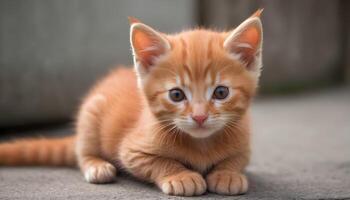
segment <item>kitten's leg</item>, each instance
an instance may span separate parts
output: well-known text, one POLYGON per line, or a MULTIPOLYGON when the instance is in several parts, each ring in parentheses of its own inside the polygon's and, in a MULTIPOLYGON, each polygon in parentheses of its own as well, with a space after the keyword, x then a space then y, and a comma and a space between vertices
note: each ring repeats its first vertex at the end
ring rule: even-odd
POLYGON ((78 161, 80 168, 83 173, 86 180, 91 183, 105 183, 113 181, 115 177, 116 173, 116 169, 113 165, 106 161, 101 158, 100 153, 99 123, 99 118, 100 120, 103 105, 107 99, 102 95, 96 95, 92 97, 91 96, 83 106, 79 114, 77 126, 77 133, 78 131, 77 139, 76 150, 78 161))
POLYGON ((208 191, 215 193, 227 195, 234 195, 243 194, 247 192, 248 188, 248 181, 245 175, 242 174, 242 171, 248 163, 249 159, 249 152, 234 156, 233 156, 217 164, 209 174, 207 175, 206 180, 208 187, 208 191))
POLYGON ((185 167, 180 163, 175 160, 133 150, 128 150, 121 153, 121 160, 126 169, 136 177, 155 183, 163 192, 170 195, 187 196, 202 195, 206 190, 206 183, 201 174, 190 170, 185 167))

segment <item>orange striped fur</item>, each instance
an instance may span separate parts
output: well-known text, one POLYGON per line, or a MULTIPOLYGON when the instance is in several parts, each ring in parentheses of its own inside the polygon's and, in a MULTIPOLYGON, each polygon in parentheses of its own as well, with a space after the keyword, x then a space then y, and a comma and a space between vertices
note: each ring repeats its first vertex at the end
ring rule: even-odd
POLYGON ((13 166, 18 165, 40 165, 63 166, 75 166, 76 162, 76 158, 74 154, 74 137, 70 137, 50 139, 43 138, 39 139, 34 139, 18 140, 7 143, 0 144, 0 165, 9 165, 13 166))
POLYGON ((202 29, 197 29, 170 35, 158 32, 134 18, 130 18, 131 28, 130 40, 133 49, 135 69, 117 68, 95 86, 87 96, 81 106, 77 121, 75 138, 57 139, 24 140, 0 144, 0 165, 33 165, 37 164, 52 165, 78 165, 89 183, 104 183, 113 181, 118 170, 122 169, 140 179, 154 183, 165 193, 172 195, 189 196, 200 195, 207 191, 228 195, 242 194, 248 190, 248 182, 242 171, 249 162, 250 148, 249 105, 256 92, 261 65, 262 31, 260 19, 261 9, 231 32, 218 32, 202 29), (181 93, 175 93, 185 98, 175 102, 171 92, 175 89, 181 93), (215 93, 220 85, 223 93, 215 93), (218 98, 221 94, 225 98, 218 98))

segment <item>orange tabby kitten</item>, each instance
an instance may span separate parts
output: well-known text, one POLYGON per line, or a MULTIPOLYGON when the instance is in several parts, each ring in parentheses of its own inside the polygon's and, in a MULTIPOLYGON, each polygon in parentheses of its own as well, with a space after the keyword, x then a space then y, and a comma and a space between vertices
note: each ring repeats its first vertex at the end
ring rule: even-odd
POLYGON ((166 194, 184 196, 201 195, 207 191, 228 195, 242 194, 248 190, 248 181, 242 172, 248 163, 250 155, 250 138, 248 109, 257 87, 261 68, 262 36, 262 26, 259 17, 262 10, 259 10, 231 32, 217 32, 199 29, 168 35, 159 32, 131 17, 131 33, 130 37, 136 73, 128 69, 117 69, 96 85, 85 99, 81 107, 77 120, 77 135, 72 137, 57 139, 22 140, 0 144, 0 165, 73 165, 78 164, 87 181, 93 183, 105 183, 113 181, 118 169, 123 169, 138 178, 154 183, 166 194))

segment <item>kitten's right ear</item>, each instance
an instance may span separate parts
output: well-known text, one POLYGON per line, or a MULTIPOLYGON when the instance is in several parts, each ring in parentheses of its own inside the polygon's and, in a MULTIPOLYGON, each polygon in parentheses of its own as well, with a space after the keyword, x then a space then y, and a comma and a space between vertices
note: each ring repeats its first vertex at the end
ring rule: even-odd
POLYGON ((263 39, 263 33, 261 21, 260 16, 263 10, 259 8, 259 10, 246 20, 242 23, 235 29, 231 32, 224 42, 224 47, 234 58, 239 60, 245 65, 247 69, 253 72, 258 76, 259 76, 262 63, 261 60, 262 55, 261 55, 263 39))
POLYGON ((141 79, 149 72, 159 58, 167 53, 170 49, 170 44, 168 40, 160 33, 156 31, 150 27, 142 23, 137 19, 129 16, 129 21, 131 26, 130 31, 130 40, 134 58, 134 62, 135 68, 138 74, 141 79))

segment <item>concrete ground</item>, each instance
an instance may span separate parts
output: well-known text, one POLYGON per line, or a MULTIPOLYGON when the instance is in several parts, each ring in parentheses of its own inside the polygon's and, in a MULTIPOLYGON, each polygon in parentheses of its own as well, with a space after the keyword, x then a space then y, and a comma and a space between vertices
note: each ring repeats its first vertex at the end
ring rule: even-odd
MULTIPOLYGON (((343 88, 323 91, 310 94, 303 94, 291 96, 261 98, 255 102, 252 110, 253 116, 253 156, 252 161, 247 171, 251 186, 248 194, 235 197, 230 197, 211 194, 206 194, 196 199, 328 199, 350 199, 350 88, 343 88)), ((72 169, 44 168, 30 167, 16 168, 0 167, 0 199, 186 199, 182 197, 173 197, 162 194, 158 189, 151 185, 139 182, 127 176, 118 177, 116 183, 104 185, 94 185, 86 183, 78 170, 72 169)), ((64 128, 55 130, 50 132, 55 134, 68 131, 64 128)), ((6 135, 1 138, 7 138, 12 136, 6 135)))

